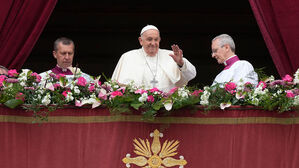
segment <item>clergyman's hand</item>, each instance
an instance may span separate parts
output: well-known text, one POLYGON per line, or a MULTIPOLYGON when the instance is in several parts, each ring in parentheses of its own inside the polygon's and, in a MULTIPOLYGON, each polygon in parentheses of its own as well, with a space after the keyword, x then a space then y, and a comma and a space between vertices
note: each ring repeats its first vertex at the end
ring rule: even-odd
POLYGON ((183 52, 179 47, 179 46, 174 44, 171 46, 173 53, 174 54, 169 54, 177 64, 181 67, 182 67, 184 63, 183 58, 183 52))

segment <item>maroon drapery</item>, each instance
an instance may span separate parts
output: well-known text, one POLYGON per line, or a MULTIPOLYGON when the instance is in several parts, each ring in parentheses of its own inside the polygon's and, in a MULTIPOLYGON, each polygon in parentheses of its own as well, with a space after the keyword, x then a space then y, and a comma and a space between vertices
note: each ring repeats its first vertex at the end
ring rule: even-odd
MULTIPOLYGON (((200 110, 196 112, 182 111, 175 116, 167 117, 157 117, 155 123, 146 123, 141 121, 140 115, 110 116, 109 110, 104 108, 88 109, 60 109, 51 113, 48 122, 40 125, 31 123, 33 114, 20 109, 10 109, 0 106, 0 168, 30 168, 34 167, 43 168, 113 168, 126 167, 122 160, 129 153, 133 157, 140 156, 134 153, 133 140, 140 138, 144 140, 148 139, 151 145, 153 139, 149 134, 157 129, 164 134, 160 139, 161 145, 166 141, 179 140, 179 145, 176 155, 172 157, 177 159, 182 155, 187 162, 186 168, 199 168, 203 167, 218 168, 299 168, 299 112, 286 112, 282 114, 249 108, 244 108, 211 111, 206 114, 201 114, 200 110)), ((131 168, 137 168, 138 166, 131 164, 131 168)))
POLYGON ((284 0, 280 1, 276 0, 249 0, 251 6, 256 19, 266 44, 271 55, 274 63, 281 77, 287 74, 292 75, 299 67, 299 55, 298 57, 299 49, 298 45, 299 43, 299 5, 299 1, 291 0, 284 0))
POLYGON ((26 60, 35 44, 48 20, 50 15, 56 4, 57 0, 2 0, 0 3, 0 65, 6 66, 10 69, 20 69, 26 60))

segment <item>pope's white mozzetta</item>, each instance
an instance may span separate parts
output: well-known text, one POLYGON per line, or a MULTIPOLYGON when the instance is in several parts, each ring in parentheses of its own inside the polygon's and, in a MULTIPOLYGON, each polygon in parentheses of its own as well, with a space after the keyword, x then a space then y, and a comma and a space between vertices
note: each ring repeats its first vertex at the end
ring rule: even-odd
POLYGON ((112 80, 115 80, 123 84, 128 84, 133 81, 137 86, 143 86, 147 89, 153 88, 153 83, 152 81, 155 75, 155 79, 159 82, 154 85, 159 89, 164 91, 168 91, 175 86, 180 87, 188 83, 188 81, 194 78, 196 74, 196 69, 187 59, 183 58, 184 64, 180 69, 178 66, 169 55, 172 51, 163 49, 159 49, 158 54, 153 57, 147 56, 142 48, 140 49, 132 50, 123 54, 120 59, 116 67, 112 76, 112 80), (156 65, 156 60, 158 62, 156 65))

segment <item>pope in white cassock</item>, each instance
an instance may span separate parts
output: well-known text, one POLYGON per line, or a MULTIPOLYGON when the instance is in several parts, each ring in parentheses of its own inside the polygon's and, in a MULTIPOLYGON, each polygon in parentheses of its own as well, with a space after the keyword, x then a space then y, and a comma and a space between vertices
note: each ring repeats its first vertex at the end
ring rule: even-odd
POLYGON ((239 60, 238 56, 235 53, 235 44, 233 40, 229 35, 225 34, 221 34, 221 35, 215 37, 212 41, 212 46, 211 44, 212 52, 212 57, 216 59, 219 64, 224 64, 224 69, 218 74, 214 80, 212 85, 219 83, 233 82, 237 84, 244 84, 247 82, 249 82, 255 85, 259 84, 258 83, 258 76, 253 67, 248 61, 243 60, 239 60))
POLYGON ((185 85, 192 79, 196 76, 196 69, 187 59, 183 57, 183 51, 176 45, 172 45, 172 50, 160 49, 159 44, 161 39, 159 30, 155 26, 151 25, 146 25, 141 31, 139 39, 139 42, 142 48, 129 51, 123 54, 120 59, 114 71, 111 79, 125 85, 130 83, 133 81, 135 85, 145 87, 145 89, 156 88, 165 92, 168 92, 171 88, 176 87, 181 87, 185 85))

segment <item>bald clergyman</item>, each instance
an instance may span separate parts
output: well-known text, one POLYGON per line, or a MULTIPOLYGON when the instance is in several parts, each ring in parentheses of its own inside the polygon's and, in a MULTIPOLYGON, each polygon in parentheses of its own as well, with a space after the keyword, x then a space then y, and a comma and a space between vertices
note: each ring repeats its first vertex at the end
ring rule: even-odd
POLYGON ((150 25, 146 25, 141 31, 140 36, 138 39, 140 44, 142 48, 129 51, 123 54, 120 59, 115 69, 111 79, 125 85, 130 83, 133 81, 135 85, 145 87, 145 89, 156 88, 165 92, 167 92, 174 87, 181 87, 185 85, 196 76, 196 69, 187 59, 183 57, 183 52, 178 45, 171 45, 172 50, 160 49, 159 44, 161 40, 160 33, 157 27, 150 25))

